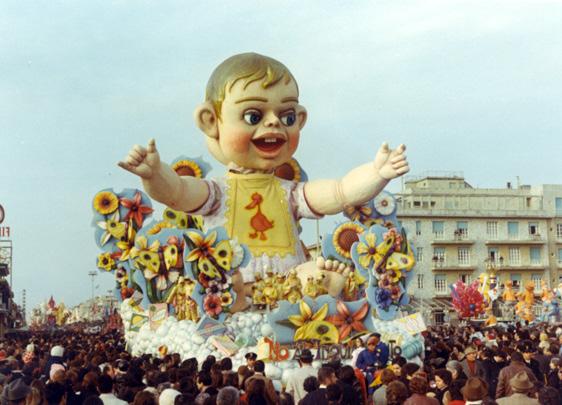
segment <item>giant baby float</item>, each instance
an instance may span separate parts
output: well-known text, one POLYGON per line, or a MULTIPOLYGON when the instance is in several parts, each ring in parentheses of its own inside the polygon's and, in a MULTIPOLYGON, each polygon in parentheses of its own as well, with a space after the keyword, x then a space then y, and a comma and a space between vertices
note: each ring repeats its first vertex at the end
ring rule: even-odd
POLYGON ((422 350, 418 317, 404 317, 401 307, 409 302, 406 287, 413 274, 414 251, 396 217, 396 203, 393 196, 383 190, 389 181, 409 171, 403 144, 392 151, 385 142, 372 161, 357 167, 338 180, 309 180, 300 164, 293 157, 308 113, 299 103, 297 82, 286 67, 274 59, 251 53, 232 56, 216 68, 207 85, 205 102, 195 109, 195 121, 204 134, 210 153, 228 168, 223 178, 206 179, 210 166, 202 160, 181 156, 168 165, 162 162, 153 139, 146 148, 136 145, 119 165, 141 178, 144 190, 128 189, 118 192, 107 188, 95 195, 93 202, 96 241, 102 252, 97 259, 98 268, 114 274, 129 347, 134 354, 178 352, 183 358, 230 355, 238 362, 247 351, 255 351, 276 370, 290 367, 291 359, 302 343, 316 347, 319 360, 328 349, 344 358, 348 340, 376 330, 408 358, 416 357, 422 350), (300 219, 315 219, 342 212, 348 219, 322 238, 321 253, 311 258, 300 239, 300 219), (163 213, 155 215, 150 198, 167 205, 163 213))

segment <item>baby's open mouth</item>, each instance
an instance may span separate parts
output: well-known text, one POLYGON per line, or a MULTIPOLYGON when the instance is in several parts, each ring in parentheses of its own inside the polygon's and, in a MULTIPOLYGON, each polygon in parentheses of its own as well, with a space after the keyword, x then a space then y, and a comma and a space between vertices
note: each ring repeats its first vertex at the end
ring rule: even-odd
POLYGON ((266 152, 272 152, 276 151, 282 147, 286 143, 285 139, 273 137, 263 138, 257 139, 252 141, 255 146, 261 151, 266 152))

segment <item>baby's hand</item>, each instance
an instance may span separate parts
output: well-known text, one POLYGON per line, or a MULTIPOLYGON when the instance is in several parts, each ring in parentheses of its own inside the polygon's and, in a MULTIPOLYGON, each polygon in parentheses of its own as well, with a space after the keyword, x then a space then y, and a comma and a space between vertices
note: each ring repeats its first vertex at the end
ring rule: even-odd
POLYGON ((118 162, 118 166, 119 166, 128 171, 139 176, 144 179, 150 179, 153 175, 160 165, 160 158, 155 143, 155 139, 150 139, 147 149, 139 145, 135 145, 129 152, 126 158, 122 161, 118 162))
POLYGON ((382 178, 386 180, 391 180, 400 176, 408 172, 409 168, 405 153, 406 147, 402 144, 394 150, 390 150, 388 144, 384 142, 377 153, 374 162, 375 169, 382 178))

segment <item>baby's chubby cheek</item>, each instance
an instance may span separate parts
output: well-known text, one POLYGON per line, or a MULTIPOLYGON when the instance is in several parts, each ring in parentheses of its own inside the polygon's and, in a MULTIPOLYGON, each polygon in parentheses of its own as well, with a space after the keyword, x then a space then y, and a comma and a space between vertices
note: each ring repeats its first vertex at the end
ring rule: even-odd
POLYGON ((222 137, 222 146, 223 152, 228 152, 236 154, 242 154, 247 153, 250 147, 252 135, 241 131, 238 132, 230 132, 227 137, 222 137))
POLYGON ((298 134, 292 134, 294 135, 290 135, 288 141, 288 148, 292 157, 297 148, 299 143, 299 139, 300 135, 298 134))

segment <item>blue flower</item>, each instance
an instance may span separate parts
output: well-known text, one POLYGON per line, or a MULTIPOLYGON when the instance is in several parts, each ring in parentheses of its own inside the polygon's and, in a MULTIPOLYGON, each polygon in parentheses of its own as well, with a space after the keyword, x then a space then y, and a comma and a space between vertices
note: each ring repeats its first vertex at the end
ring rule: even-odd
POLYGON ((386 309, 391 305, 392 301, 392 296, 390 291, 386 289, 382 288, 377 288, 376 292, 375 293, 375 300, 376 304, 380 306, 382 309, 386 309))

